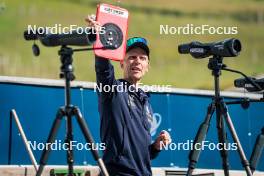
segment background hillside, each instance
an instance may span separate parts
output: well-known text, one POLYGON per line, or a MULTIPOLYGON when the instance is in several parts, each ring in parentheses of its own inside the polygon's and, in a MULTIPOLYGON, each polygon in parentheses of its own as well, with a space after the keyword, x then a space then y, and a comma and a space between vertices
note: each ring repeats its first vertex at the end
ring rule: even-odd
MULTIPOLYGON (((124 1, 103 1, 129 9, 130 14, 129 27, 129 36, 143 36, 148 39, 151 47, 151 69, 143 81, 144 84, 162 84, 171 85, 175 87, 189 88, 212 89, 213 83, 211 73, 207 67, 208 59, 197 60, 188 55, 179 55, 177 49, 178 44, 189 42, 195 40, 203 42, 211 42, 221 40, 227 38, 237 38, 241 40, 242 44, 242 51, 240 56, 235 58, 225 58, 223 62, 230 67, 245 72, 246 74, 255 76, 264 73, 264 1, 258 0, 203 0, 199 1, 191 0, 173 0, 169 1, 159 0, 128 0, 124 1), (212 26, 238 26, 238 34, 234 35, 211 35, 207 34, 203 35, 170 35, 160 34, 160 25, 179 26, 184 26, 188 24, 201 25, 206 24, 212 26)), ((47 26, 54 26, 54 24, 60 24, 63 26, 68 26, 74 24, 81 26, 86 26, 84 19, 87 14, 95 13, 96 5, 101 1, 75 0, 33 0, 0 0, 0 75, 51 78, 58 79, 60 63, 57 53, 59 47, 49 48, 45 47, 40 44, 41 53, 39 57, 34 57, 31 50, 32 42, 25 41, 23 37, 23 32, 28 25, 47 26)), ((77 80, 90 81, 95 81, 93 52, 74 53, 74 59, 75 73, 77 80)), ((233 80, 241 76, 228 73, 223 73, 221 80, 221 88, 229 88, 233 86, 233 80)), ((116 71, 116 77, 121 77, 119 63, 114 63, 116 71)))

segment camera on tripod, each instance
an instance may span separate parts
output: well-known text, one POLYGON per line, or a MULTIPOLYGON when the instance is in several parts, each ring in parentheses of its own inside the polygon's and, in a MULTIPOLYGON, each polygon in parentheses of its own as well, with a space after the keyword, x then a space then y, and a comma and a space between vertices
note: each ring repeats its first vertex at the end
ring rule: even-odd
POLYGON ((263 91, 264 89, 264 78, 259 78, 259 79, 252 77, 248 77, 246 78, 240 78, 235 80, 234 83, 235 87, 240 88, 244 88, 249 92, 254 92, 263 91))
POLYGON ((191 54, 194 58, 199 59, 208 57, 212 55, 214 56, 227 57, 234 57, 238 56, 241 50, 241 42, 237 39, 232 38, 230 39, 226 39, 222 41, 210 43, 203 43, 196 41, 190 42, 192 43, 182 44, 178 46, 178 50, 180 54, 191 54))

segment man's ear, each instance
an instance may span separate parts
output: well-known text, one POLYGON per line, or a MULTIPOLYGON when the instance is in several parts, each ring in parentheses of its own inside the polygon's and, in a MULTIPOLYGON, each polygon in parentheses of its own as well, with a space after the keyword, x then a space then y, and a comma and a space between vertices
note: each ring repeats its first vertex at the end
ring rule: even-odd
POLYGON ((148 61, 148 65, 146 71, 147 73, 149 71, 150 65, 150 61, 148 61))

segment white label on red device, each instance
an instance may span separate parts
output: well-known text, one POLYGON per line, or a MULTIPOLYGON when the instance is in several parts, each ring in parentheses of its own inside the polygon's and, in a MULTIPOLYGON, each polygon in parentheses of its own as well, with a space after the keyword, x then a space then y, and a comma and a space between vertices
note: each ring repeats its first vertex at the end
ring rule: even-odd
POLYGON ((100 7, 100 11, 106 13, 118 16, 125 18, 128 18, 128 12, 121 9, 117 9, 109 7, 110 6, 101 5, 100 7))

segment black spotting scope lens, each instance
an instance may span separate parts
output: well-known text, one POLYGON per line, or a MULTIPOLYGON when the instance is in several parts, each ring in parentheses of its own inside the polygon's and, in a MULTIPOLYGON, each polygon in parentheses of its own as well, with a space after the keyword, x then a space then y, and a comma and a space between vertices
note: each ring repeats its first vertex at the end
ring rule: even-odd
POLYGON ((235 39, 233 41, 233 46, 232 47, 236 53, 239 53, 240 52, 242 47, 241 46, 241 42, 239 40, 235 39))

